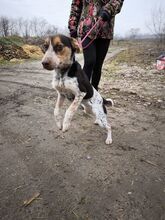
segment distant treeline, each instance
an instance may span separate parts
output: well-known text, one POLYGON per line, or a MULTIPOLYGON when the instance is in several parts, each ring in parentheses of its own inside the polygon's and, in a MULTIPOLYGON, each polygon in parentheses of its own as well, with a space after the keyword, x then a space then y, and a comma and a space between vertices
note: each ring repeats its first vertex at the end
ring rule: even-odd
POLYGON ((21 17, 16 19, 2 16, 0 18, 0 35, 1 37, 5 37, 15 35, 27 38, 30 37, 41 37, 46 35, 50 35, 54 34, 58 32, 58 28, 54 25, 49 24, 45 19, 41 18, 39 18, 25 19, 21 17))

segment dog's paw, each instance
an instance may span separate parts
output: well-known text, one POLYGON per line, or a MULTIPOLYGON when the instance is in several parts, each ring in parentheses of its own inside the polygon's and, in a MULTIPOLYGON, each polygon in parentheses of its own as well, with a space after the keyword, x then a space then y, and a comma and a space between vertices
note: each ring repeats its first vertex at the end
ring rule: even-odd
POLYGON ((70 124, 68 123, 64 123, 63 126, 62 131, 65 132, 69 129, 70 124))
POLYGON ((112 139, 111 138, 107 138, 105 142, 107 145, 113 144, 112 143, 112 139))
POLYGON ((62 131, 62 123, 60 121, 56 121, 56 124, 60 131, 61 129, 62 131))
POLYGON ((62 119, 60 115, 55 112, 57 111, 54 111, 54 116, 55 122, 57 126, 61 131, 62 129, 62 119))
POLYGON ((62 131, 63 133, 68 131, 68 129, 66 128, 62 128, 62 131))
POLYGON ((99 120, 96 119, 94 123, 95 125, 99 125, 99 123, 100 125, 99 120))

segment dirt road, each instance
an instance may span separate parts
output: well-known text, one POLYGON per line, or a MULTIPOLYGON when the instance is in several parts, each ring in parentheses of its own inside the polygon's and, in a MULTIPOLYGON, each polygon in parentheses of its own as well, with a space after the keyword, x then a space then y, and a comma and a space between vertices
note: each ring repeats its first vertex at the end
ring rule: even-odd
MULTIPOLYGON (((67 133, 63 134, 58 130, 54 122, 53 115, 56 94, 51 88, 51 73, 43 70, 39 62, 27 62, 23 64, 0 68, 0 189, 0 220, 35 220, 39 219, 54 220, 165 220, 165 150, 164 85, 164 75, 153 70, 145 70, 134 67, 122 66, 117 75, 108 72, 108 61, 104 68, 104 75, 101 85, 101 93, 105 96, 111 96, 115 101, 115 107, 108 109, 108 116, 112 123, 113 135, 113 142, 112 146, 106 146, 104 142, 106 135, 104 131, 94 124, 92 117, 84 115, 81 108, 75 116, 71 128, 67 133), (35 194, 39 193, 36 199, 35 194), (27 205, 24 205, 25 200, 27 205)), ((70 103, 66 102, 66 106, 70 103)))

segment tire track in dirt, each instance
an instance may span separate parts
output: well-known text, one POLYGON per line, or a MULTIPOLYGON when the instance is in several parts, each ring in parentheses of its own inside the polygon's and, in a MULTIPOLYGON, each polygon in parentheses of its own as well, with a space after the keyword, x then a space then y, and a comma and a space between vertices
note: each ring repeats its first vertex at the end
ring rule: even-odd
POLYGON ((18 85, 16 84, 20 85, 32 88, 35 88, 40 89, 46 91, 52 91, 54 90, 46 87, 40 86, 38 86, 34 85, 20 82, 16 81, 6 80, 0 80, 0 82, 9 83, 14 84, 18 85))

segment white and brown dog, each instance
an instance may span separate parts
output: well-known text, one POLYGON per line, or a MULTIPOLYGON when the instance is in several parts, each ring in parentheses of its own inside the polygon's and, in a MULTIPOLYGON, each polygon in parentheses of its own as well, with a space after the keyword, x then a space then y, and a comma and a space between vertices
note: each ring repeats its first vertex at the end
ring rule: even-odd
POLYGON ((45 54, 42 60, 42 64, 45 69, 50 70, 55 70, 52 83, 53 87, 57 92, 58 96, 56 105, 54 111, 55 120, 58 127, 64 132, 68 130, 73 116, 77 110, 80 104, 84 107, 85 112, 92 112, 96 117, 95 123, 100 125, 102 127, 106 128, 107 132, 107 137, 105 143, 110 145, 112 142, 111 127, 107 120, 106 113, 106 109, 103 103, 103 99, 99 93, 93 88, 88 79, 85 73, 82 69, 79 63, 74 58, 75 52, 80 52, 80 49, 77 40, 63 35, 58 35, 47 38, 44 44, 44 50, 45 54), (61 114, 61 108, 64 102, 65 97, 73 97, 73 101, 65 113, 64 120, 61 114))

